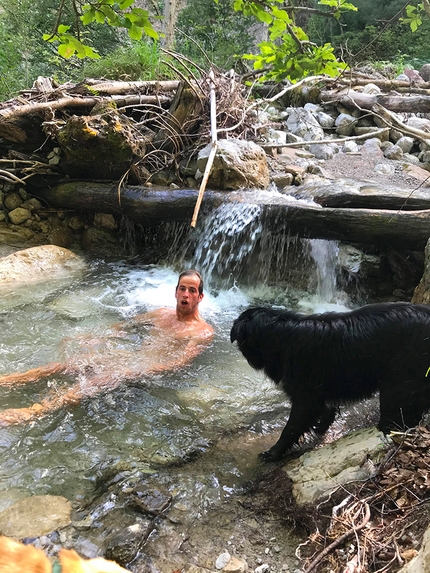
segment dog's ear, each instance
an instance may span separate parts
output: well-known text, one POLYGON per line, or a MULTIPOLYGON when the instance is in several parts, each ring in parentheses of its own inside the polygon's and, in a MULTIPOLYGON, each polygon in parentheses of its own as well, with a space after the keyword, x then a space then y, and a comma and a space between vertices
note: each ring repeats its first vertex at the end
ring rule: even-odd
POLYGON ((235 320, 231 329, 230 335, 230 339, 231 343, 234 343, 234 341, 238 340, 239 333, 240 329, 240 320, 239 318, 235 320))
POLYGON ((247 327, 249 320, 249 316, 250 309, 247 310, 240 314, 238 318, 234 322, 230 334, 230 342, 238 341, 239 346, 247 336, 247 327))
POLYGON ((230 334, 230 338, 231 342, 238 341, 239 348, 245 340, 246 342, 252 334, 253 335, 255 327, 254 321, 255 317, 261 313, 262 309, 258 307, 254 307, 246 310, 240 314, 238 318, 234 322, 230 334))

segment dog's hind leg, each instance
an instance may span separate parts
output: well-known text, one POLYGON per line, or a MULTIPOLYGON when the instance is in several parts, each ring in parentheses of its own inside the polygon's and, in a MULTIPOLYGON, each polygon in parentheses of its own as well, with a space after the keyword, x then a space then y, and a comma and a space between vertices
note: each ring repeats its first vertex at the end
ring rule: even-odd
POLYGON ((308 431, 319 424, 323 418, 325 422, 329 419, 328 413, 333 414, 332 409, 327 409, 323 401, 319 399, 305 396, 301 396, 300 399, 293 402, 288 422, 282 432, 280 437, 273 447, 259 455, 266 461, 277 461, 281 459, 287 450, 297 443, 300 437, 308 431))
POLYGON ((377 427, 384 433, 387 434, 392 430, 396 430, 400 431, 417 426, 420 422, 423 415, 428 408, 428 398, 425 393, 417 390, 413 380, 403 384, 399 390, 393 389, 382 389, 380 392, 380 419, 377 427))

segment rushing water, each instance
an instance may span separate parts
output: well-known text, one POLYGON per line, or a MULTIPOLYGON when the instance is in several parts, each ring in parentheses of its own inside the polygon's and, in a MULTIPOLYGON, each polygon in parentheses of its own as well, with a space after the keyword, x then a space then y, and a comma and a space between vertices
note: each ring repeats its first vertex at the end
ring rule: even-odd
MULTIPOLYGON (((72 501, 81 500, 92 493, 101 469, 121 462, 149 472, 154 465, 180 460, 194 452, 210 450, 220 437, 246 428, 261 432, 284 423, 289 404, 272 383, 251 369, 228 338, 232 322, 243 309, 254 304, 273 304, 302 309, 344 308, 348 298, 336 290, 336 270, 337 244, 324 241, 307 242, 263 233, 258 207, 230 206, 219 209, 201 230, 183 243, 172 245, 172 260, 161 266, 140 265, 135 262, 91 260, 85 273, 67 284, 50 281, 3 297, 0 303, 0 374, 24 370, 64 358, 64 338, 72 339, 87 333, 103 335, 110 324, 161 306, 175 306, 174 292, 179 268, 191 266, 201 269, 206 280, 205 296, 200 306, 201 315, 216 328, 214 343, 189 366, 178 371, 119 384, 116 388, 84 400, 77 406, 64 407, 34 422, 0 429, 0 510, 23 497, 38 494, 63 495, 72 501)), ((0 388, 0 409, 28 406, 73 383, 83 383, 64 376, 54 377, 11 389, 0 388)), ((223 467, 224 483, 220 486, 225 492, 232 491, 246 477, 243 469, 231 465, 227 456, 223 467)), ((129 349, 139 348, 139 336, 128 340, 129 349)))

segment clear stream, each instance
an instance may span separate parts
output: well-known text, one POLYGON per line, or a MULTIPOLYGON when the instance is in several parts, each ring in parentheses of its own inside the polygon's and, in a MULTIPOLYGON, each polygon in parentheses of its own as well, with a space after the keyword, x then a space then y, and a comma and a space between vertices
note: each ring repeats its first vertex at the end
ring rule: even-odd
MULTIPOLYGON (((173 244, 171 261, 162 266, 144 266, 135 262, 91 260, 85 273, 67 283, 50 281, 3 295, 0 301, 0 374, 21 371, 65 358, 63 339, 89 333, 103 335, 110 324, 161 306, 175 306, 174 294, 178 269, 191 266, 201 269, 206 279, 205 297, 200 306, 201 315, 216 328, 214 343, 189 366, 179 371, 119 384, 116 389, 86 399, 78 406, 64 407, 36 421, 0 429, 0 510, 29 495, 58 494, 77 502, 92 494, 101 469, 120 462, 149 472, 152 465, 181 459, 197 450, 207 450, 221 437, 247 428, 262 433, 282 427, 288 413, 288 403, 271 382, 252 370, 229 339, 232 322, 245 307, 257 304, 274 304, 307 311, 348 306, 347 297, 335 289, 337 245, 326 241, 303 241, 302 271, 288 262, 289 251, 297 258, 297 243, 264 236, 258 218, 258 207, 243 213, 244 205, 236 213, 230 204, 228 213, 221 210, 187 243, 173 244), (274 256, 281 262, 274 269, 265 269, 262 261, 274 256), (295 277, 281 272, 280 264, 289 266, 295 277), (259 279, 253 279, 257 266, 259 279), (275 281, 281 273, 283 281, 275 281)), ((54 376, 35 383, 9 389, 0 387, 0 409, 28 406, 77 381, 65 376, 54 376)), ((223 478, 222 484, 215 476, 207 476, 217 482, 218 496, 230 494, 247 478, 245 467, 239 469, 227 455, 224 461, 218 456, 223 478)), ((141 333, 127 340, 128 348, 139 347, 141 333)))

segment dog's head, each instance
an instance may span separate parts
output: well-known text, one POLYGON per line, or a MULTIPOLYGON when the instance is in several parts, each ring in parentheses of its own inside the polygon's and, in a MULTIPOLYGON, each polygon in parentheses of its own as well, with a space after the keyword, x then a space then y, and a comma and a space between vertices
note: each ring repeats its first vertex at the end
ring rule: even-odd
POLYGON ((233 324, 230 335, 230 339, 232 343, 236 340, 239 349, 250 365, 252 367, 257 370, 261 370, 266 366, 264 355, 263 348, 267 331, 267 326, 271 319, 270 313, 270 309, 262 307, 255 307, 247 310, 240 314, 233 324))

